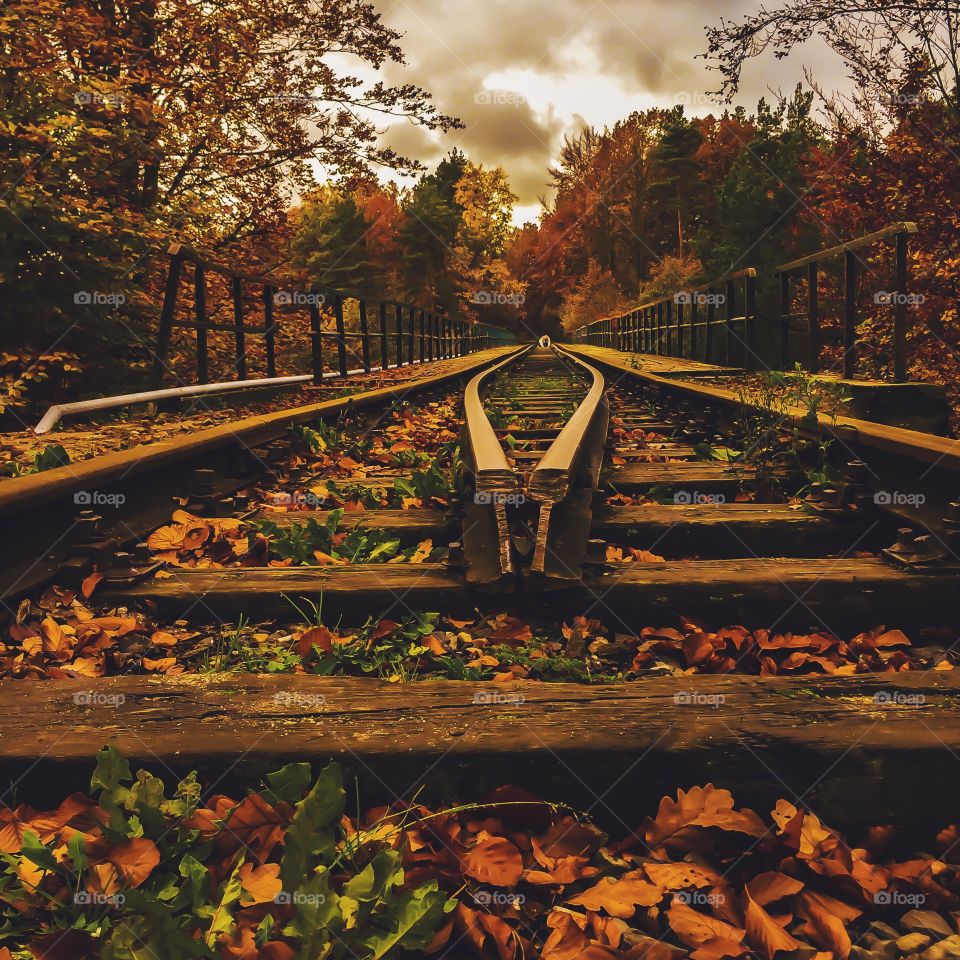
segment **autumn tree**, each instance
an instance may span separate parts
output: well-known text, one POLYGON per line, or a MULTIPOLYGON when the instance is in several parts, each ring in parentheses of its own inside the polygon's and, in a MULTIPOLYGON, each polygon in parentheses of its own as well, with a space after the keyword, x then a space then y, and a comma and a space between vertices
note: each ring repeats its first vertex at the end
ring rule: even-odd
POLYGON ((799 248, 810 248, 816 245, 819 231, 812 231, 802 217, 809 189, 807 163, 822 136, 810 116, 812 94, 797 87, 793 98, 774 107, 761 100, 751 123, 754 135, 742 145, 728 172, 715 189, 715 218, 703 226, 697 238, 696 249, 703 262, 706 274, 714 277, 750 266, 765 270, 785 260, 799 248))
POLYGON ((904 109, 930 94, 944 104, 944 129, 953 141, 960 135, 960 56, 957 51, 960 34, 960 7, 952 0, 791 0, 771 8, 763 7, 737 21, 725 21, 708 30, 708 58, 723 77, 722 92, 730 97, 737 91, 744 66, 750 60, 768 53, 781 60, 815 35, 825 41, 845 62, 852 84, 848 99, 854 116, 880 133, 880 120, 904 114, 904 109))
POLYGON ((76 291, 119 288, 131 302, 147 293, 153 307, 156 292, 145 287, 151 257, 173 236, 238 256, 250 251, 267 252, 262 240, 282 224, 293 195, 313 188, 317 165, 336 175, 360 175, 383 167, 411 173, 419 164, 380 144, 377 116, 404 117, 429 129, 448 130, 458 122, 436 110, 425 91, 412 84, 364 83, 353 73, 351 63, 376 70, 389 61, 403 63, 399 34, 384 25, 372 3, 361 0, 275 0, 227 0, 211 6, 177 0, 138 0, 123 6, 79 1, 66 7, 51 0, 11 0, 0 8, 0 49, 4 70, 0 101, 6 122, 0 130, 0 186, 13 201, 3 215, 0 266, 6 284, 6 342, 79 330, 103 332, 103 316, 73 301, 76 291))

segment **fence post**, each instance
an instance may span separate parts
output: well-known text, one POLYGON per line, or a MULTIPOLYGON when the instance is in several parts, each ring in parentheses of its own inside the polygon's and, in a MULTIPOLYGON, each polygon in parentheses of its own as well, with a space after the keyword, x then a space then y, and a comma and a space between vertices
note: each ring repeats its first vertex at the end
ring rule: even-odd
POLYGON ((895 304, 894 325, 894 382, 901 383, 907 380, 906 353, 907 301, 908 287, 907 232, 900 231, 895 234, 896 246, 896 290, 897 300, 895 304))
POLYGON ((343 310, 344 298, 338 293, 334 295, 334 303, 338 361, 339 375, 345 377, 348 371, 347 363, 346 344, 346 339, 344 321, 344 312, 343 310))
POLYGON ((266 349, 267 377, 272 378, 276 376, 275 344, 274 301, 274 287, 268 284, 263 287, 264 322, 266 349))
POLYGON ((323 360, 321 316, 317 290, 311 285, 309 306, 312 367, 313 381, 314 385, 321 385, 323 380, 323 360))
POLYGON ((365 300, 359 299, 359 322, 361 338, 362 356, 362 363, 365 373, 370 373, 371 368, 370 351, 369 334, 367 313, 365 300))
POLYGON ((820 331, 818 293, 818 263, 813 260, 808 266, 807 317, 807 330, 808 348, 807 365, 809 373, 818 373, 820 369, 820 331))
POLYGON ((692 296, 690 307, 689 336, 689 359, 696 362, 697 356, 697 331, 696 327, 698 320, 698 308, 699 306, 698 297, 702 295, 695 291, 692 296))
POLYGON ((409 325, 407 351, 408 364, 412 365, 414 361, 415 321, 415 308, 411 306, 408 311, 409 315, 409 325))
POLYGON ((734 312, 736 308, 735 299, 736 288, 733 280, 727 280, 725 287, 726 313, 725 334, 725 364, 730 367, 732 356, 731 345, 734 334, 733 327, 734 312))
POLYGON ((705 331, 704 363, 713 364, 714 337, 714 329, 716 314, 716 296, 713 286, 708 286, 707 313, 705 331))
POLYGON ((783 271, 779 275, 780 349, 779 365, 781 370, 787 370, 789 366, 789 334, 790 292, 790 271, 783 271))
POLYGON ((184 258, 182 254, 177 253, 172 255, 169 263, 163 303, 160 315, 151 381, 154 389, 158 388, 161 383, 175 315, 176 303, 183 271, 184 258))
POLYGON ((684 357, 683 328, 683 323, 685 312, 683 303, 677 301, 676 306, 676 355, 679 359, 684 357))
POLYGON ((399 303, 395 305, 395 337, 396 359, 396 366, 398 369, 403 366, 403 307, 399 303))
POLYGON ((381 371, 387 371, 389 364, 389 351, 387 327, 387 304, 381 301, 379 305, 379 329, 381 364, 381 371))
POLYGON ((745 287, 744 310, 745 319, 744 334, 744 367, 748 370, 755 368, 756 354, 756 330, 758 325, 757 314, 757 277, 749 273, 745 278, 745 287))
POLYGON ((238 379, 243 381, 247 376, 247 372, 245 348, 245 339, 242 279, 238 276, 234 276, 231 281, 235 332, 236 358, 236 368, 238 379))
POLYGON ((194 274, 194 299, 196 330, 197 359, 198 383, 203 384, 209 382, 208 369, 206 291, 205 270, 202 265, 196 263, 194 274))
POLYGON ((425 342, 425 323, 430 319, 425 317, 425 313, 422 309, 418 311, 418 329, 419 351, 419 360, 422 365, 425 359, 425 350, 428 354, 431 361, 433 358, 432 337, 428 346, 425 342), (427 352, 427 346, 429 347, 427 352))
POLYGON ((843 364, 842 375, 844 379, 853 379, 857 366, 856 341, 857 309, 856 298, 857 263, 855 254, 847 250, 844 254, 844 317, 843 340, 843 364))

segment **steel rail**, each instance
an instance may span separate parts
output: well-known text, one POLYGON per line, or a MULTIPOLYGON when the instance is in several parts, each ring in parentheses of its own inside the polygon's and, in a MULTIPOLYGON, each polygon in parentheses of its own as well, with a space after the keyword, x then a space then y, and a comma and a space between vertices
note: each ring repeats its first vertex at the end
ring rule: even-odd
POLYGON ((553 350, 561 359, 576 365, 592 377, 589 391, 546 452, 533 472, 528 487, 528 496, 541 507, 531 571, 551 578, 578 580, 582 577, 582 564, 585 557, 591 528, 593 495, 598 488, 609 421, 609 409, 604 378, 600 370, 553 344, 553 350))
POLYGON ((505 452, 484 409, 481 392, 495 374, 526 355, 533 348, 533 344, 473 377, 464 391, 463 454, 467 483, 462 530, 462 542, 468 582, 496 585, 513 575, 510 535, 506 514, 508 499, 521 497, 518 475, 507 459, 505 452))

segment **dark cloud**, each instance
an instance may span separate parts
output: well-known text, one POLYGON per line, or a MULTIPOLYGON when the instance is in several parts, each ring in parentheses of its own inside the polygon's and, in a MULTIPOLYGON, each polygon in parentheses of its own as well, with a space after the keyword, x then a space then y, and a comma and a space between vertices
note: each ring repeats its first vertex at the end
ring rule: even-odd
MULTIPOLYGON (((461 117, 467 128, 438 138, 403 123, 391 128, 384 141, 430 165, 456 145, 478 163, 503 165, 522 204, 531 205, 546 190, 548 169, 566 132, 574 132, 586 123, 602 126, 645 106, 685 102, 695 114, 718 109, 706 94, 719 85, 719 78, 699 56, 706 48, 704 29, 724 18, 738 18, 758 5, 754 0, 719 0, 705 5, 701 0, 452 0, 380 0, 384 22, 403 32, 407 66, 388 66, 385 79, 392 82, 416 82, 431 92, 441 110, 461 117), (510 101, 510 90, 496 90, 497 75, 508 71, 514 79, 515 93, 529 94, 530 103, 510 101)), ((803 63, 813 64, 829 88, 845 84, 834 57, 815 41, 787 63, 765 59, 748 65, 739 102, 750 108, 772 88, 789 91, 802 76, 803 63)))

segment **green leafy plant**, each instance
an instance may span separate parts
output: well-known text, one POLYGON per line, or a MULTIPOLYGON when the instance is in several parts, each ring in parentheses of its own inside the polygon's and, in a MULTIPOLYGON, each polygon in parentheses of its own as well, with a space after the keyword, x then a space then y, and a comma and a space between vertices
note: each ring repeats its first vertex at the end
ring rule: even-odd
POLYGON ((168 799, 163 781, 142 769, 134 777, 126 760, 112 748, 101 750, 91 782, 92 799, 74 793, 49 820, 18 807, 21 828, 0 857, 0 944, 23 956, 98 956, 104 960, 141 960, 146 957, 218 958, 276 944, 277 956, 378 959, 425 948, 454 904, 434 881, 406 885, 401 852, 383 840, 383 821, 355 829, 344 826, 345 794, 340 767, 330 764, 314 781, 308 763, 291 763, 267 777, 263 787, 237 802, 227 797, 212 798, 209 808, 203 808, 197 775, 189 774, 168 799))
POLYGON ((71 462, 69 454, 61 444, 55 443, 46 446, 34 455, 32 462, 24 466, 19 464, 14 461, 10 461, 5 465, 9 476, 17 477, 35 474, 67 465, 71 462))

